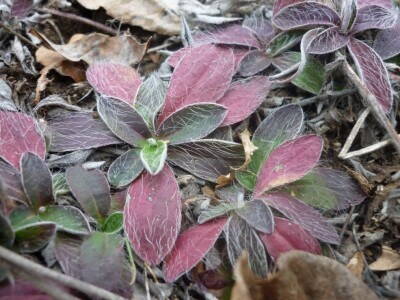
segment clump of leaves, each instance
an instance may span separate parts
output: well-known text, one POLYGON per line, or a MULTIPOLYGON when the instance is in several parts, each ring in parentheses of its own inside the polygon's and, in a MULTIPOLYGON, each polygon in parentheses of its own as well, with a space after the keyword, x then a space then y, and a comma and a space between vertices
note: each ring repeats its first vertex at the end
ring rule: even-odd
POLYGON ((173 249, 166 259, 164 273, 167 280, 172 281, 195 266, 213 246, 220 235, 224 231, 230 261, 233 265, 245 249, 249 254, 249 263, 253 271, 260 276, 265 276, 267 271, 267 260, 266 251, 274 260, 283 252, 293 249, 300 249, 319 254, 320 248, 317 239, 324 242, 336 244, 340 241, 334 227, 330 225, 317 209, 342 209, 361 203, 365 197, 356 184, 343 172, 317 167, 323 145, 322 138, 315 135, 299 135, 303 124, 303 113, 299 105, 287 105, 274 111, 262 122, 254 133, 252 141, 257 148, 246 170, 237 172, 237 180, 252 193, 247 194, 243 188, 236 185, 218 190, 217 194, 221 201, 218 205, 201 212, 197 224, 180 234, 173 249), (286 218, 274 216, 271 208, 285 216, 286 218))

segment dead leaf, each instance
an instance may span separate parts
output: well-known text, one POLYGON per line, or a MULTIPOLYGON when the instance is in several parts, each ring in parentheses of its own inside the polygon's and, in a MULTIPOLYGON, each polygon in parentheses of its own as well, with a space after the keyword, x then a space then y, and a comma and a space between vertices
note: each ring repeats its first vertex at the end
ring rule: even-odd
POLYGON ((349 261, 347 265, 347 267, 357 278, 362 279, 362 274, 364 270, 365 266, 363 255, 364 254, 360 251, 357 251, 349 261))
POLYGON ((300 251, 290 251, 280 256, 277 262, 278 271, 264 280, 256 278, 250 271, 247 261, 247 257, 244 256, 240 259, 235 268, 235 276, 236 282, 232 292, 231 300, 312 300, 316 299, 331 300, 378 300, 378 297, 360 280, 355 277, 346 267, 332 259, 300 251))
POLYGON ((387 246, 383 246, 382 249, 382 253, 381 255, 376 261, 369 265, 370 269, 374 271, 386 271, 395 270, 400 268, 400 254, 391 248, 387 246))
POLYGON ((220 175, 216 180, 217 185, 216 188, 221 188, 230 184, 234 179, 234 175, 231 174, 233 173, 229 173, 226 175, 220 175))
POLYGON ((247 128, 245 130, 240 133, 239 136, 241 140, 244 149, 245 155, 245 161, 242 166, 240 166, 237 170, 236 168, 237 171, 241 170, 245 170, 251 160, 251 158, 255 150, 256 151, 258 148, 251 142, 250 135, 251 135, 247 128))

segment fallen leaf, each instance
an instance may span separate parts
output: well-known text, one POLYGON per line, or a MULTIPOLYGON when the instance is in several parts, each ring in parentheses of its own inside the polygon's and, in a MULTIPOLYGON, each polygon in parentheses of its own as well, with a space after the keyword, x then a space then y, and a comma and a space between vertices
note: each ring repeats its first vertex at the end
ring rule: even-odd
POLYGON ((216 180, 217 185, 216 188, 221 188, 228 185, 234 180, 234 176, 232 176, 232 173, 228 173, 227 175, 220 175, 216 180))
POLYGON ((265 280, 256 278, 254 274, 252 274, 248 265, 246 256, 242 256, 235 268, 235 278, 236 282, 233 288, 232 293, 231 300, 311 300, 315 299, 332 300, 377 300, 378 298, 362 281, 358 279, 344 266, 332 259, 300 251, 290 251, 280 256, 277 262, 278 271, 270 276, 265 280))
POLYGON ((250 136, 251 135, 248 129, 246 129, 240 133, 239 136, 241 140, 244 149, 245 155, 245 160, 242 166, 241 166, 237 169, 236 170, 238 171, 247 169, 246 168, 251 160, 251 158, 253 154, 258 148, 252 142, 250 136))
POLYGON ((383 246, 382 249, 382 253, 381 255, 376 261, 369 265, 370 269, 374 271, 386 271, 398 269, 400 268, 400 254, 391 248, 387 246, 383 246))
POLYGON ((364 270, 365 266, 363 255, 364 254, 360 251, 357 251, 349 261, 347 265, 347 267, 357 278, 362 279, 362 274, 364 270))

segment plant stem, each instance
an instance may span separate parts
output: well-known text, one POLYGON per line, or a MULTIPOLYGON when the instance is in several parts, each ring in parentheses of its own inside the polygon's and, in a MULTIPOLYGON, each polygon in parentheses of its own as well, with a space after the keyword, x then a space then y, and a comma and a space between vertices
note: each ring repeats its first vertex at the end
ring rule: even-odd
POLYGON ((125 298, 93 285, 79 280, 72 277, 55 271, 40 265, 1 246, 0 247, 0 261, 4 261, 8 265, 14 268, 16 268, 27 273, 34 274, 35 276, 42 277, 58 282, 62 285, 66 286, 79 291, 88 295, 95 298, 100 298, 106 300, 125 300, 125 298))
POLYGON ((395 147, 398 153, 400 154, 400 136, 399 136, 388 118, 374 95, 370 93, 368 89, 364 85, 361 80, 352 68, 347 61, 344 61, 342 67, 345 74, 348 78, 355 86, 363 98, 367 103, 371 109, 376 118, 385 129, 389 135, 391 139, 391 141, 395 147))
POLYGON ((38 46, 32 43, 29 39, 25 37, 21 34, 12 29, 12 28, 1 22, 0 23, 0 27, 1 27, 11 34, 16 36, 28 44, 37 49, 38 47, 38 46))

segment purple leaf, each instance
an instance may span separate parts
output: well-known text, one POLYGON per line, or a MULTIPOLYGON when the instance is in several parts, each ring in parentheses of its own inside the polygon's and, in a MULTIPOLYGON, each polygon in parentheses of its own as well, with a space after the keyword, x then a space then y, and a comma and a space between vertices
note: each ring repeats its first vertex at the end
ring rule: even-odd
POLYGON ((202 32, 194 36, 194 44, 195 46, 207 44, 219 44, 232 45, 245 46, 253 48, 261 48, 261 44, 249 29, 238 24, 233 24, 215 31, 209 32, 202 32))
POLYGON ((384 59, 392 58, 400 53, 400 39, 398 38, 400 35, 400 17, 398 17, 396 24, 391 28, 379 31, 376 36, 374 44, 374 48, 377 53, 384 59))
POLYGON ((266 205, 264 201, 255 199, 257 200, 252 200, 245 203, 243 207, 236 210, 236 213, 252 227, 257 230, 264 233, 269 233, 273 232, 274 226, 274 221, 272 212, 268 206, 266 205))
POLYGON ((50 151, 55 152, 62 152, 71 151, 94 148, 122 143, 122 141, 115 136, 100 119, 94 119, 92 113, 67 113, 63 113, 55 116, 48 121, 48 129, 50 136, 50 151))
POLYGON ((173 248, 170 254, 166 257, 163 269, 164 277, 167 282, 172 282, 193 268, 198 263, 202 260, 202 259, 213 246, 222 232, 223 229, 229 218, 219 218, 200 225, 196 225, 191 227, 179 235, 173 248))
POLYGON ((339 27, 334 26, 324 30, 322 28, 318 35, 311 41, 307 48, 307 52, 313 54, 324 54, 328 53, 333 52, 347 45, 349 41, 349 36, 341 33, 339 27))
POLYGON ((366 6, 376 5, 379 6, 389 9, 391 9, 393 8, 393 4, 392 0, 357 0, 357 4, 359 8, 362 8, 366 6))
POLYGON ((305 1, 306 0, 277 0, 274 2, 273 9, 273 15, 275 15, 282 9, 287 6, 298 3, 305 1))
POLYGON ((151 135, 147 127, 147 125, 140 114, 129 104, 113 98, 99 96, 97 99, 97 109, 101 118, 111 131, 122 140, 131 145, 135 146, 139 146, 145 139, 151 135))
POLYGON ((348 47, 357 69, 359 76, 369 91, 374 95, 384 111, 388 113, 391 109, 393 98, 392 91, 387 70, 383 62, 377 53, 365 43, 351 37, 348 47))
POLYGON ((186 48, 182 48, 174 52, 170 55, 166 61, 171 67, 176 68, 179 63, 184 56, 192 51, 191 48, 192 47, 184 47, 186 48))
POLYGON ((272 39, 275 34, 275 30, 272 25, 270 21, 264 17, 263 12, 259 13, 257 12, 252 15, 253 16, 248 17, 243 21, 242 26, 251 30, 261 43, 264 46, 272 39))
POLYGON ((358 9, 357 14, 352 30, 352 34, 371 29, 387 29, 391 27, 395 24, 397 17, 395 13, 387 9, 380 6, 374 5, 366 6, 358 9))
POLYGON ((109 185, 105 176, 101 171, 95 169, 88 171, 79 166, 73 166, 75 167, 68 168, 66 172, 66 178, 71 191, 75 198, 80 204, 85 212, 101 223, 107 216, 110 208, 111 198, 109 185))
POLYGON ((68 275, 76 278, 80 278, 80 273, 81 267, 79 263, 80 248, 83 242, 83 238, 79 236, 69 234, 60 232, 57 232, 56 236, 54 240, 54 250, 55 256, 63 272, 68 275))
POLYGON ((271 189, 297 180, 301 178, 317 165, 323 146, 323 139, 314 135, 306 135, 284 143, 271 152, 266 162, 262 165, 254 191, 255 195, 258 196, 271 189))
POLYGON ((227 126, 242 121, 253 113, 262 103, 266 98, 271 86, 271 83, 266 76, 259 76, 248 79, 248 80, 238 81, 232 84, 227 92, 217 103, 228 108, 228 113, 221 126, 227 126))
MULTIPOLYGON (((28 202, 25 193, 22 186, 20 172, 9 163, 0 158, 0 179, 2 186, 3 191, 9 200, 25 204, 29 203, 28 202)), ((7 203, 2 203, 5 204, 7 203)))
POLYGON ((133 103, 141 83, 140 77, 136 70, 126 65, 111 63, 96 63, 90 65, 86 72, 86 76, 88 81, 96 91, 107 96, 119 99, 131 104, 133 103))
POLYGON ((227 227, 225 230, 226 236, 228 253, 229 259, 232 265, 235 265, 237 261, 245 250, 249 255, 248 260, 251 270, 257 275, 264 278, 267 274, 268 264, 264 246, 256 231, 237 215, 233 215, 229 220, 227 227))
POLYGON ((275 260, 282 254, 289 251, 294 250, 299 250, 306 251, 311 253, 320 254, 321 250, 320 246, 317 240, 315 239, 299 225, 291 222, 283 218, 275 217, 275 229, 273 233, 269 234, 260 234, 260 237, 264 244, 267 249, 268 254, 275 260))
POLYGON ((166 98, 164 107, 159 117, 158 124, 162 123, 170 114, 187 105, 205 102, 217 102, 225 93, 229 86, 235 71, 235 58, 232 49, 220 47, 215 45, 204 45, 194 48, 188 48, 184 56, 176 67, 172 75, 166 98))
POLYGON ((26 114, 15 112, 0 111, 0 155, 6 160, 11 163, 14 167, 19 168, 19 163, 22 155, 26 152, 30 152, 34 153, 44 160, 46 150, 45 147, 45 143, 43 138, 39 132, 35 120, 26 114))
POLYGON ((176 111, 161 123, 158 132, 157 136, 165 141, 169 141, 170 145, 181 144, 198 140, 208 135, 221 125, 227 115, 227 111, 226 107, 212 103, 201 103, 197 104, 193 104, 185 106, 176 111))
POLYGON ((245 77, 252 76, 264 70, 270 66, 271 64, 271 58, 270 58, 266 55, 264 51, 256 50, 252 50, 247 53, 243 58, 240 63, 239 71, 240 75, 245 77))
POLYGON ((31 10, 33 6, 33 0, 13 0, 10 12, 10 15, 13 17, 23 18, 26 17, 31 10))
POLYGON ((278 193, 272 193, 262 196, 262 198, 266 203, 280 212, 292 221, 296 223, 311 234, 314 237, 320 240, 328 243, 337 244, 339 243, 339 237, 333 225, 329 224, 325 218, 315 209, 293 197, 288 194, 278 193))
POLYGON ((225 175, 231 172, 231 168, 238 168, 244 163, 244 151, 242 145, 236 143, 220 140, 204 139, 195 142, 169 147, 169 151, 167 160, 173 164, 178 166, 200 178, 210 181, 215 182, 220 175, 225 175))
POLYGON ((26 282, 18 280, 15 282, 7 284, 3 284, 0 288, 0 299, 3 300, 53 300, 54 298, 45 294, 45 293, 36 288, 32 285, 26 282))
POLYGON ((15 241, 14 246, 19 252, 24 253, 32 253, 37 251, 41 249, 51 240, 54 235, 56 231, 56 224, 49 222, 38 222, 29 224, 22 226, 15 230, 15 241))
POLYGON ((27 197, 31 205, 37 213, 41 207, 54 203, 52 184, 52 179, 50 171, 44 161, 34 154, 27 151, 21 158, 21 164, 20 168, 21 172, 21 178, 24 190, 27 197))
POLYGON ((163 170, 153 177, 149 173, 145 172, 135 181, 131 184, 128 191, 127 202, 124 209, 124 229, 137 255, 150 265, 156 265, 160 263, 173 247, 180 229, 181 221, 181 198, 178 184, 170 167, 166 164, 163 170))
POLYGON ((330 25, 332 26, 340 24, 340 18, 334 10, 327 6, 323 4, 316 2, 301 2, 286 7, 280 10, 273 18, 273 24, 277 27, 282 30, 289 30, 306 27, 318 25, 330 25))
POLYGON ((356 19, 357 13, 357 3, 356 5, 357 0, 343 0, 341 3, 341 10, 340 14, 342 19, 340 28, 343 33, 348 33, 346 32, 350 31, 354 24, 354 20, 356 19))

